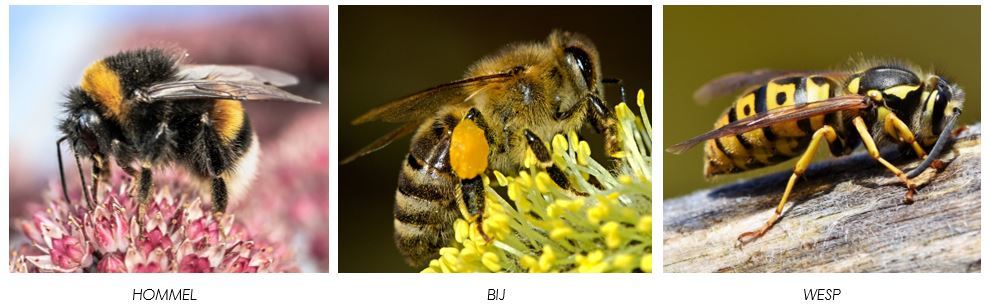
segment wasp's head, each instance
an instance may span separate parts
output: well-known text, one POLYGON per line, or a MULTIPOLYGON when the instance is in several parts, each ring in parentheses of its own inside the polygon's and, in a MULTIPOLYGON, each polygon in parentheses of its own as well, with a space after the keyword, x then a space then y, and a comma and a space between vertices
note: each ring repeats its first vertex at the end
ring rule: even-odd
POLYGON ((917 117, 918 125, 921 129, 918 139, 923 145, 928 146, 934 144, 942 132, 953 129, 949 127, 950 119, 956 116, 961 112, 965 97, 963 90, 958 86, 937 75, 930 75, 925 82, 924 90, 921 96, 920 115, 917 117))

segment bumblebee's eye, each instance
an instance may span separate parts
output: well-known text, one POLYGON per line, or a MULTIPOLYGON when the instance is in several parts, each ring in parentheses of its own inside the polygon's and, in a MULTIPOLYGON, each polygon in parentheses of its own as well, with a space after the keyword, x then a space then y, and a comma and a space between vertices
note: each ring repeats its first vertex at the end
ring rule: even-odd
POLYGON ((564 51, 567 56, 567 61, 573 66, 574 66, 581 75, 588 89, 591 89, 594 82, 593 78, 594 78, 593 64, 590 59, 589 55, 582 49, 578 47, 567 47, 564 51))
POLYGON ((97 127, 99 126, 101 121, 98 115, 92 111, 86 110, 81 113, 78 118, 78 132, 80 140, 85 144, 91 153, 99 153, 99 147, 96 134, 97 127))

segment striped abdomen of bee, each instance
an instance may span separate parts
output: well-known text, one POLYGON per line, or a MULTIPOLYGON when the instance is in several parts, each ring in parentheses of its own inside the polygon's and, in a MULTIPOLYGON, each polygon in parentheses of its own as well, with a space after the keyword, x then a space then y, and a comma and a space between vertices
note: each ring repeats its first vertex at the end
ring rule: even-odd
POLYGON ((394 219, 394 237, 396 245, 408 264, 415 266, 421 265, 433 258, 439 249, 449 244, 453 239, 453 230, 450 226, 460 215, 455 198, 458 179, 452 170, 450 163, 450 147, 453 131, 462 118, 450 112, 423 123, 414 134, 409 152, 402 164, 395 196, 394 219))
MULTIPOLYGON (((770 126, 741 133, 707 140, 705 144, 705 176, 711 176, 741 172, 777 164, 801 155, 808 146, 815 131, 826 125, 831 125, 839 135, 839 142, 830 143, 831 154, 838 155, 848 154, 857 144, 857 139, 844 133, 846 122, 841 111, 787 122, 777 123, 770 126)), ((825 76, 808 75, 786 77, 774 79, 742 95, 722 114, 714 125, 715 130, 738 120, 754 116, 780 107, 799 105, 829 99, 842 93, 841 83, 825 76)))

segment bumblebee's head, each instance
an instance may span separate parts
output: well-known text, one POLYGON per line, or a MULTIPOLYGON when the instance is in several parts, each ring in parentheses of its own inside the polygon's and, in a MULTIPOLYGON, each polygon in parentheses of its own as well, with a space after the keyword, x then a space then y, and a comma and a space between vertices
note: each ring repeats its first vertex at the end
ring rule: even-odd
POLYGON ((930 75, 925 82, 924 90, 921 96, 921 109, 919 120, 920 121, 921 133, 918 138, 923 145, 928 146, 935 143, 941 133, 953 129, 950 125, 952 118, 960 114, 964 102, 965 96, 963 90, 958 86, 937 75, 930 75))
POLYGON ((69 142, 72 149, 77 155, 88 156, 103 156, 110 148, 111 135, 110 126, 119 127, 114 123, 107 123, 113 120, 105 118, 101 105, 92 99, 80 88, 74 88, 67 94, 67 101, 64 105, 64 117, 60 122, 58 128, 69 142))
POLYGON ((183 53, 171 52, 156 48, 124 51, 97 61, 93 63, 84 71, 80 86, 81 91, 93 102, 99 105, 101 115, 120 120, 124 119, 135 91, 146 88, 154 84, 172 80, 177 70, 177 65, 183 53))

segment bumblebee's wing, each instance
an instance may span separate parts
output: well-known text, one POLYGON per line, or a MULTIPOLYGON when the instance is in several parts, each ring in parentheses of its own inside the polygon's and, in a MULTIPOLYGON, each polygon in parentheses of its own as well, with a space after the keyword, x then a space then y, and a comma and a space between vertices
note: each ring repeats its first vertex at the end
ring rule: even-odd
POLYGON ((355 125, 377 120, 394 123, 420 119, 434 114, 443 105, 462 103, 488 86, 504 82, 517 74, 516 72, 507 72, 464 79, 440 85, 412 94, 375 108, 355 119, 351 123, 355 125), (471 88, 480 88, 480 90, 469 93, 465 90, 471 88))
POLYGON ((414 131, 419 126, 420 122, 408 122, 402 126, 377 139, 346 158, 340 162, 341 165, 349 163, 361 157, 381 149, 398 139, 414 131))
POLYGON ((794 75, 822 75, 838 77, 846 73, 843 72, 829 71, 813 71, 761 69, 749 72, 737 72, 724 75, 710 81, 699 88, 695 91, 693 97, 697 103, 705 104, 717 98, 734 93, 738 91, 766 83, 774 79, 794 75))
POLYGON ((181 80, 214 80, 237 81, 249 81, 258 82, 278 87, 282 87, 294 85, 298 83, 298 79, 293 75, 277 70, 259 66, 247 65, 197 65, 187 64, 180 66, 177 75, 181 80))
POLYGON ((867 97, 858 95, 846 95, 815 102, 804 104, 781 107, 753 116, 741 119, 719 128, 666 148, 669 153, 679 154, 699 143, 707 140, 746 132, 756 129, 767 127, 773 124, 777 123, 797 120, 844 110, 866 109, 870 106, 871 102, 867 97))
POLYGON ((292 94, 272 85, 254 81, 201 80, 183 80, 153 85, 147 91, 147 96, 150 101, 165 100, 216 99, 230 99, 244 101, 280 101, 302 103, 319 104, 320 102, 292 94))

